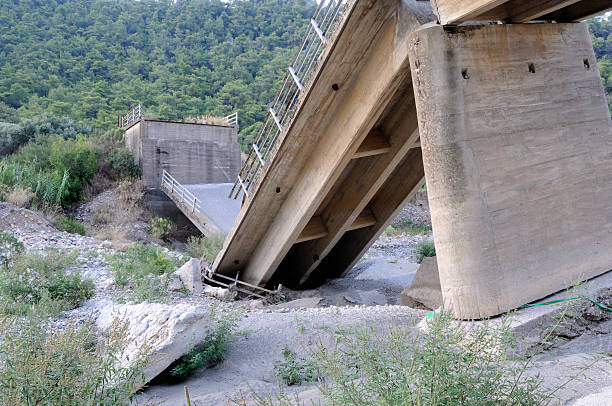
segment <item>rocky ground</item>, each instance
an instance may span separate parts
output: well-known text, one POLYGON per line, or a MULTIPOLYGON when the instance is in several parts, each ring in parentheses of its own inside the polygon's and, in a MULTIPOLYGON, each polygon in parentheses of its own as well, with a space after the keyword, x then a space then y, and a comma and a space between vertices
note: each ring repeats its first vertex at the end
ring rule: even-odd
MULTIPOLYGON (((94 317, 102 328, 117 314, 122 314, 133 322, 134 347, 151 338, 151 331, 156 331, 156 344, 160 353, 176 356, 185 351, 207 326, 206 314, 210 305, 235 310, 241 314, 238 339, 232 345, 225 360, 214 368, 204 369, 186 382, 174 385, 166 385, 157 381, 140 395, 140 400, 155 399, 169 405, 183 405, 184 386, 188 387, 195 405, 231 405, 230 399, 243 396, 249 397, 252 390, 262 393, 278 390, 273 365, 282 358, 283 347, 288 346, 299 354, 309 354, 321 344, 331 346, 336 330, 353 327, 372 327, 381 331, 391 326, 415 326, 428 312, 399 305, 399 296, 402 289, 410 283, 417 268, 414 259, 414 247, 419 241, 431 237, 431 233, 396 232, 407 224, 429 225, 428 209, 422 198, 409 204, 393 223, 394 232, 385 233, 352 271, 344 278, 330 281, 317 289, 299 292, 284 291, 289 302, 272 304, 256 300, 243 300, 230 303, 222 302, 204 293, 187 295, 180 292, 168 292, 169 300, 167 304, 137 303, 118 304, 115 300, 117 289, 106 258, 124 247, 109 240, 75 235, 59 231, 42 214, 0 203, 0 231, 10 232, 22 242, 27 250, 53 248, 78 251, 79 268, 84 276, 92 279, 96 286, 95 296, 81 307, 65 314, 59 323, 94 317)), ((552 347, 545 361, 549 367, 541 371, 549 382, 561 379, 563 371, 610 340, 611 325, 608 316, 598 316, 597 326, 569 332, 563 344, 552 347)), ((561 394, 565 404, 586 405, 605 405, 612 386, 612 370, 603 366, 589 376, 589 380, 575 384, 570 390, 561 394)), ((109 190, 75 211, 76 218, 92 227, 94 213, 117 197, 109 190)), ((134 224, 125 225, 126 229, 135 231, 132 237, 139 240, 151 241, 141 219, 134 224)), ((291 389, 301 391, 312 388, 311 383, 291 389)), ((165 249, 168 254, 179 256, 183 253, 165 249)))

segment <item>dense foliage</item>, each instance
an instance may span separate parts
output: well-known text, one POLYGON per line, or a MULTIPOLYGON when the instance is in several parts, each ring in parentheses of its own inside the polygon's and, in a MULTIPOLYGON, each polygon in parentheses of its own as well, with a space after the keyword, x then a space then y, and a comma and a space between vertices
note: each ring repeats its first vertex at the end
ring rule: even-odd
POLYGON ((92 180, 98 168, 98 161, 100 153, 96 145, 89 139, 83 136, 68 139, 58 136, 39 136, 35 140, 20 148, 18 153, 4 158, 0 162, 0 200, 14 201, 10 194, 32 194, 31 198, 25 198, 20 205, 27 206, 33 200, 34 205, 40 207, 62 206, 67 207, 70 203, 78 200, 85 185, 92 180))
POLYGON ((598 66, 602 77, 602 81, 608 97, 610 109, 612 112, 612 25, 611 16, 607 15, 606 17, 598 18, 594 18, 588 21, 589 28, 592 36, 593 45, 598 62, 598 66))
POLYGON ((60 136, 67 139, 74 138, 78 135, 83 134, 90 134, 90 128, 76 123, 72 120, 65 117, 63 118, 51 117, 43 115, 28 119, 23 119, 19 124, 9 123, 0 123, 0 157, 14 153, 21 146, 41 135, 60 136))
POLYGON ((106 128, 116 122, 116 116, 141 101, 146 112, 156 118, 177 120, 203 114, 225 115, 239 110, 242 137, 252 137, 263 119, 266 105, 274 95, 278 81, 284 72, 316 4, 313 0, 242 0, 231 2, 216 0, 14 0, 0 3, 0 95, 0 121, 13 122, 45 112, 61 116, 68 116, 97 128, 106 128))

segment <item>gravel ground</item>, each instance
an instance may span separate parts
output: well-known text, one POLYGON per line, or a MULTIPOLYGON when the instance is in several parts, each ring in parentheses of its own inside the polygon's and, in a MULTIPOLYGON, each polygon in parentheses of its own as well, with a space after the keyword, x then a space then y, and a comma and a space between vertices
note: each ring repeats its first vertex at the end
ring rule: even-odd
MULTIPOLYGON (((183 405, 185 385, 189 387, 194 405, 228 405, 228 398, 250 394, 252 389, 261 394, 278 389, 274 373, 274 364, 282 358, 282 349, 287 346, 301 355, 307 355, 316 349, 319 342, 326 346, 332 345, 335 331, 351 327, 369 327, 380 331, 392 326, 413 327, 427 312, 396 305, 399 292, 413 277, 415 270, 413 251, 415 244, 431 235, 413 235, 393 233, 380 238, 365 256, 366 261, 358 265, 346 278, 330 281, 318 289, 300 292, 287 292, 292 302, 268 306, 261 301, 240 301, 228 304, 203 296, 188 296, 178 293, 170 293, 171 303, 215 303, 225 308, 237 309, 245 315, 238 326, 242 333, 231 347, 225 360, 219 366, 203 370, 186 382, 178 385, 153 385, 140 395, 140 399, 153 398, 166 401, 166 405, 183 405)), ((40 214, 0 203, 0 230, 9 232, 17 237, 29 251, 50 248, 65 250, 78 250, 79 269, 96 283, 96 296, 79 308, 67 313, 58 323, 65 323, 69 320, 84 320, 94 314, 103 302, 108 303, 117 289, 105 257, 117 251, 110 241, 74 235, 56 230, 50 221, 40 214)), ((566 377, 566 372, 594 351, 594 346, 609 341, 612 324, 606 319, 596 328, 577 335, 563 345, 551 351, 541 372, 548 382, 556 382, 566 377)), ((607 363, 588 373, 590 380, 573 384, 568 390, 561 393, 564 405, 605 405, 606 394, 596 394, 610 387, 612 371, 607 363)), ((428 217, 426 206, 413 201, 394 222, 398 226, 410 220, 414 224, 423 224, 428 217)), ((85 219, 91 208, 78 212, 85 219)), ((306 384, 295 389, 301 391, 313 387, 306 384)), ((171 255, 181 254, 165 249, 171 255)), ((113 198, 111 193, 102 200, 113 198)))

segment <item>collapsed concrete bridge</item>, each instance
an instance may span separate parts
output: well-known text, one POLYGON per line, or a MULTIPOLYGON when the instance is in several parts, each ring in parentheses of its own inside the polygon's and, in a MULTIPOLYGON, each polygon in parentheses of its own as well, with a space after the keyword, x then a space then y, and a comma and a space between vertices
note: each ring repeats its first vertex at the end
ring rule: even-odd
POLYGON ((612 269, 612 124, 587 26, 576 21, 611 8, 611 1, 507 0, 353 0, 321 3, 231 194, 244 200, 239 215, 209 273, 223 275, 261 286, 282 283, 296 288, 314 285, 347 272, 373 243, 411 196, 427 181, 442 292, 446 306, 462 319, 496 315, 612 269))

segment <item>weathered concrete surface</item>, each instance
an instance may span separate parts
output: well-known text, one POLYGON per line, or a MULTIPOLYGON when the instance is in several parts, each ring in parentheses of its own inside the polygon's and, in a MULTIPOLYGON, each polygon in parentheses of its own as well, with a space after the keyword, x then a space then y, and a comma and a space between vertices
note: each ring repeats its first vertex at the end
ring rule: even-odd
POLYGON ((536 19, 545 21, 568 22, 583 20, 591 16, 600 14, 612 7, 610 0, 431 0, 434 9, 439 18, 440 23, 444 25, 470 21, 499 20, 510 23, 521 23, 536 19))
POLYGON ((127 323, 127 345, 117 361, 124 367, 130 366, 141 357, 148 356, 150 360, 143 372, 145 384, 166 369, 170 364, 204 340, 211 325, 211 309, 207 306, 198 306, 182 303, 170 305, 144 302, 140 304, 126 304, 120 305, 110 304, 101 308, 96 321, 97 327, 103 330, 109 329, 117 320, 123 323, 127 323))
POLYGON ((337 277, 352 267, 403 206, 407 198, 421 187, 424 175, 418 142, 416 107, 408 99, 412 97, 407 47, 408 33, 435 19, 428 2, 412 0, 383 0, 379 1, 351 0, 346 5, 337 27, 301 95, 291 121, 284 129, 275 145, 273 152, 240 212, 237 220, 214 264, 215 272, 234 276, 238 271, 242 280, 261 285, 281 282, 286 286, 302 286, 309 283, 318 284, 327 277, 337 277), (373 138, 382 139, 388 143, 384 148, 367 149, 373 138), (316 219, 318 233, 311 233, 309 239, 300 238, 316 219), (355 222, 360 218, 369 218, 370 222, 355 222))
POLYGON ((202 272, 201 267, 200 260, 196 258, 192 258, 188 261, 177 270, 176 273, 187 290, 192 293, 197 295, 203 293, 202 272))
POLYGON ((126 146, 134 154, 136 162, 141 165, 143 183, 147 189, 160 189, 162 169, 167 170, 179 183, 186 184, 233 182, 239 171, 241 163, 240 156, 240 148, 237 142, 237 128, 231 127, 190 123, 183 123, 167 122, 141 119, 126 130, 125 137, 126 146))
POLYGON ((498 314, 567 287, 574 282, 597 275, 612 268, 612 125, 587 27, 583 24, 521 24, 477 26, 450 29, 434 26, 417 31, 410 37, 410 59, 421 134, 421 141, 444 304, 462 318, 477 318, 498 314))

